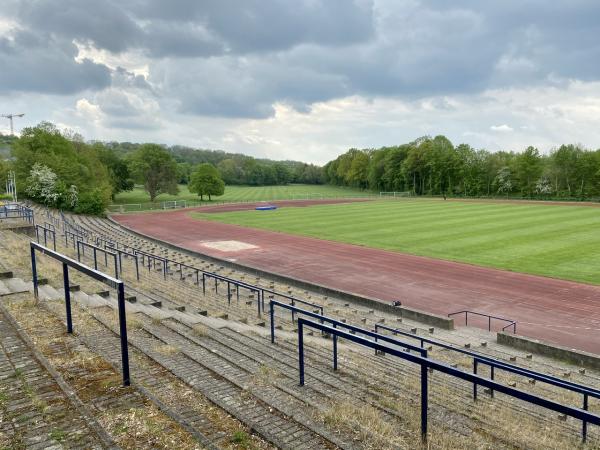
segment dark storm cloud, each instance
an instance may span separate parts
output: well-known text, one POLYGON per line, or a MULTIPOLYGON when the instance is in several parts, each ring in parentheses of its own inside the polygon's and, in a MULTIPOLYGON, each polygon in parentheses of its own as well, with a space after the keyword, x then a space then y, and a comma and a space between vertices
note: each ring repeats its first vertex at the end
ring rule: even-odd
POLYGON ((96 47, 113 52, 119 52, 138 44, 141 37, 141 31, 134 21, 127 15, 125 10, 121 8, 121 2, 90 0, 44 0, 40 1, 23 1, 19 3, 19 18, 21 22, 33 31, 60 37, 70 41, 74 39, 83 42, 89 42, 94 43, 96 47))
POLYGON ((176 0, 167 2, 159 0, 133 1, 130 7, 138 17, 150 20, 168 21, 179 24, 191 21, 203 25, 221 41, 228 50, 237 53, 280 50, 304 43, 315 43, 328 46, 345 45, 363 41, 373 35, 374 30, 372 4, 370 0, 351 1, 347 0, 300 0, 292 2, 288 0, 244 0, 207 0, 200 2, 192 0, 176 0))
POLYGON ((111 78, 109 69, 105 66, 86 59, 78 63, 74 59, 77 54, 77 49, 73 44, 48 37, 43 38, 29 31, 18 31, 9 36, 0 37, 0 92, 23 91, 56 94, 70 94, 85 89, 101 89, 110 85, 111 78))
POLYGON ((73 41, 118 55, 134 50, 148 58, 149 78, 113 72, 111 86, 123 89, 144 89, 170 107, 188 114, 231 117, 268 117, 274 113, 274 103, 285 102, 300 111, 308 111, 313 103, 351 95, 414 98, 437 95, 472 94, 495 88, 560 83, 562 79, 596 80, 600 78, 599 2, 578 0, 553 2, 508 0, 504 2, 453 1, 349 0, 203 0, 105 0, 23 0, 13 10, 20 29, 13 40, 0 38, 0 61, 4 67, 18 67, 0 73, 1 89, 64 92, 105 88, 110 79, 107 67, 87 61, 77 64, 72 60, 76 53, 73 41))

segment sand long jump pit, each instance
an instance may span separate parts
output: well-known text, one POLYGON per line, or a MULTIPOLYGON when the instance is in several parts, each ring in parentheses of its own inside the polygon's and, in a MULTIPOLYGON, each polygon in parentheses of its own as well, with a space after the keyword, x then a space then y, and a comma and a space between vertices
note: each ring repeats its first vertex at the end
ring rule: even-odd
POLYGON ((246 250, 256 249, 260 248, 259 246, 240 241, 234 240, 220 240, 218 241, 200 241, 199 245, 206 248, 216 250, 223 252, 236 252, 246 250))

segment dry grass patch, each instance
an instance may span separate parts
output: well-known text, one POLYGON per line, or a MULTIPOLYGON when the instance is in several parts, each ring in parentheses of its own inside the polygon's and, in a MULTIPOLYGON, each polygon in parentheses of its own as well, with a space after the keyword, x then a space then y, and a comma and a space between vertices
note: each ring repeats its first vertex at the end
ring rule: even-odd
POLYGON ((204 337, 208 335, 209 333, 209 328, 205 325, 198 323, 199 324, 195 324, 192 328, 192 334, 198 337, 204 337))
POLYGON ((398 435, 396 425, 389 422, 383 417, 380 411, 370 406, 362 404, 357 405, 345 400, 344 401, 332 403, 322 414, 321 419, 325 424, 338 430, 349 436, 353 436, 354 440, 359 441, 366 449, 392 449, 406 446, 403 438, 398 435))
POLYGON ((167 344, 162 344, 155 347, 154 350, 163 355, 170 356, 178 353, 182 350, 174 346, 167 344))

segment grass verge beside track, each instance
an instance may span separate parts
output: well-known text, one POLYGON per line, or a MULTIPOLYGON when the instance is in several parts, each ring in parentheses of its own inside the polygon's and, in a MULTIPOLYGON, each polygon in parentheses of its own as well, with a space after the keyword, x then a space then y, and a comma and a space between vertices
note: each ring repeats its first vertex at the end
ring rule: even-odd
POLYGON ((597 252, 600 247, 600 208, 581 206, 561 206, 557 205, 444 201, 436 199, 410 199, 314 206, 303 208, 283 208, 273 211, 246 211, 204 214, 192 213, 193 217, 203 219, 378 248, 522 272, 596 284, 600 284, 600 259, 597 252))

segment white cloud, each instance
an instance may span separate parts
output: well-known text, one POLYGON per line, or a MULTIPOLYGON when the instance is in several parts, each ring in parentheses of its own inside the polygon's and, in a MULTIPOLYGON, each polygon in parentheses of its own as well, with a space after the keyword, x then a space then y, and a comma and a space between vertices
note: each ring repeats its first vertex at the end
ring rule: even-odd
POLYGON ((501 132, 510 132, 514 131, 513 128, 506 124, 501 124, 503 125, 494 125, 490 126, 490 128, 492 131, 501 132))

